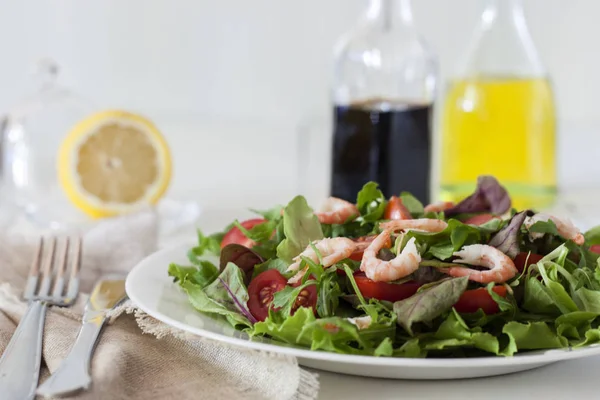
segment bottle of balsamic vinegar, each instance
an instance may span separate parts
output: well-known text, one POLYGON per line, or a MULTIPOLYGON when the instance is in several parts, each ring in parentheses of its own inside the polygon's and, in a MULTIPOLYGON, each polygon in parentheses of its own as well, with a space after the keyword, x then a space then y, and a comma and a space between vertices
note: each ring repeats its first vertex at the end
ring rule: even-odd
POLYGON ((367 181, 376 181, 386 196, 398 195, 401 191, 409 191, 423 202, 429 202, 432 143, 432 118, 437 76, 436 58, 419 35, 414 25, 410 0, 370 0, 369 6, 363 19, 358 27, 341 39, 336 49, 333 89, 334 115, 332 157, 331 195, 354 202, 358 192, 367 181))

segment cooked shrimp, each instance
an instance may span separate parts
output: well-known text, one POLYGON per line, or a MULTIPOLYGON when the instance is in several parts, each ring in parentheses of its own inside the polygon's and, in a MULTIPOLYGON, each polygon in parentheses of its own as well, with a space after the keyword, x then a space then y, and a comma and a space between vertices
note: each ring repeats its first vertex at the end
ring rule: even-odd
MULTIPOLYGON (((297 271, 300 267, 302 261, 302 257, 306 257, 316 263, 320 263, 325 268, 326 268, 340 261, 349 257, 356 249, 356 244, 352 239, 341 237, 336 238, 328 238, 313 242, 304 251, 294 258, 294 262, 288 267, 287 271, 297 271), (321 262, 313 247, 317 249, 321 256, 321 262)), ((296 283, 301 280, 306 272, 307 267, 305 267, 294 276, 288 280, 288 283, 296 283)))
POLYGON ((421 218, 423 219, 403 220, 395 220, 383 223, 379 225, 381 229, 394 231, 405 230, 415 230, 427 232, 438 232, 442 231, 447 228, 447 223, 441 220, 435 219, 421 218))
POLYGON ((320 222, 326 224, 342 224, 356 218, 360 215, 358 208, 354 204, 338 198, 333 197, 329 197, 323 205, 320 211, 316 213, 317 216, 320 222))
POLYGON ((390 282, 404 277, 409 275, 418 269, 421 258, 415 244, 415 238, 410 239, 400 254, 390 261, 384 261, 377 258, 377 254, 384 246, 392 233, 388 230, 384 230, 369 246, 365 251, 361 263, 360 268, 370 280, 377 281, 390 282))
POLYGON ((429 212, 441 212, 453 207, 454 207, 455 203, 453 202, 445 201, 441 201, 439 202, 433 203, 428 205, 424 207, 424 212, 428 213, 429 212))
MULTIPOLYGON (((354 239, 353 240, 356 244, 356 248, 355 252, 364 252, 364 250, 368 248, 368 246, 379 236, 377 235, 369 235, 371 236, 366 236, 354 239)), ((388 248, 392 246, 391 236, 389 236, 383 247, 388 248)))
POLYGON ((485 284, 492 282, 498 283, 502 283, 514 277, 518 272, 512 259, 496 248, 488 245, 476 244, 465 246, 459 251, 454 253, 453 255, 461 258, 453 261, 457 263, 462 263, 489 268, 489 270, 482 271, 464 267, 452 267, 440 270, 454 277, 462 277, 467 276, 469 280, 485 284))
MULTIPOLYGON (((579 229, 569 220, 565 218, 561 218, 546 214, 540 213, 526 219, 524 223, 527 229, 531 228, 536 222, 541 221, 547 222, 549 219, 554 223, 560 236, 568 240, 571 240, 578 245, 582 245, 584 243, 585 239, 579 229)), ((530 238, 535 239, 541 237, 544 233, 534 232, 530 232, 530 238)))

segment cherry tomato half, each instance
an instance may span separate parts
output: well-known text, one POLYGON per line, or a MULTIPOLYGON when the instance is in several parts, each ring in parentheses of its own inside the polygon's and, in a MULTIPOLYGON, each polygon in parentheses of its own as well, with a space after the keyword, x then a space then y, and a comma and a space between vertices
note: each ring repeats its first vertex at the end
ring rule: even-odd
POLYGON ((513 260, 516 268, 519 272, 523 272, 525 268, 525 264, 527 261, 527 266, 535 264, 541 260, 543 256, 538 254, 525 252, 520 252, 513 260))
MULTIPOLYGON (((253 247, 255 244, 255 242, 245 236, 236 225, 225 234, 222 240, 221 244, 221 248, 233 243, 242 245, 249 248, 253 247)), ((258 218, 256 219, 252 219, 241 222, 241 224, 245 229, 249 230, 255 226, 266 221, 267 220, 258 218)))
MULTIPOLYGON (((316 285, 310 285, 301 290, 292 308, 291 313, 293 315, 297 309, 301 307, 312 308, 315 315, 317 315, 316 305, 318 296, 317 289, 316 285)), ((300 281, 293 285, 295 287, 302 285, 300 281)))
MULTIPOLYGON (((454 307, 459 313, 473 313, 478 311, 478 309, 482 309, 485 314, 494 314, 500 312, 499 307, 488 292, 486 288, 479 288, 472 290, 468 290, 463 293, 454 307)), ((495 286, 492 290, 501 297, 506 297, 507 293, 507 289, 503 286, 495 286)))
POLYGON ((272 304, 274 293, 283 289, 287 284, 286 280, 279 271, 272 269, 261 273, 253 279, 248 286, 248 291, 249 299, 247 304, 250 312, 257 320, 264 321, 268 315, 268 311, 272 304))
POLYGON ((355 280, 360 291, 364 297, 371 298, 393 302, 405 299, 415 294, 419 287, 419 284, 415 282, 407 282, 402 284, 398 284, 383 282, 376 282, 366 277, 364 273, 358 273, 354 275, 355 280))
POLYGON ((476 215, 469 218, 462 223, 467 224, 474 225, 478 226, 486 223, 493 219, 500 219, 499 217, 492 214, 479 214, 481 215, 476 215))
POLYGON ((600 254, 600 244, 595 244, 597 245, 592 245, 589 250, 594 253, 599 254, 600 254))
POLYGON ((383 218, 390 220, 397 220, 412 219, 410 212, 407 207, 403 204, 401 199, 396 196, 392 196, 388 202, 385 209, 383 218))
MULTIPOLYGON (((363 256, 364 251, 378 235, 372 235, 368 236, 364 236, 357 238, 353 239, 357 244, 357 249, 349 258, 355 261, 361 261, 363 256)), ((392 245, 391 239, 389 236, 384 246, 386 248, 390 248, 392 245)))

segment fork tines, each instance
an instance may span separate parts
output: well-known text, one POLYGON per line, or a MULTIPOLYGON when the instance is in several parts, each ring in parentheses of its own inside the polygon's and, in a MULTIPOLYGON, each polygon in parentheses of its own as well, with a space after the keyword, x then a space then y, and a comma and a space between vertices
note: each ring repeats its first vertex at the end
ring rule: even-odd
POLYGON ((42 237, 39 242, 29 275, 24 295, 25 300, 35 300, 50 301, 53 305, 64 306, 72 305, 77 295, 79 286, 79 272, 81 267, 82 249, 82 241, 80 237, 76 237, 73 245, 68 237, 64 239, 62 246, 58 245, 58 238, 52 237, 46 240, 42 237), (65 294, 65 284, 68 280, 67 290, 65 294), (49 291, 53 282, 52 292, 49 291))

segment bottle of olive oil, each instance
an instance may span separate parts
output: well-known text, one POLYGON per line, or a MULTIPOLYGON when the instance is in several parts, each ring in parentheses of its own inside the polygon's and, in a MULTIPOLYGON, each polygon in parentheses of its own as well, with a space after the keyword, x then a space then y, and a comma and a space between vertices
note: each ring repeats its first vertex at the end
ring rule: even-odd
POLYGON ((551 206, 556 196, 556 119, 552 87, 549 78, 540 61, 527 27, 521 0, 488 0, 472 45, 458 73, 448 84, 442 118, 440 193, 442 199, 453 201, 460 200, 473 191, 477 176, 484 174, 496 176, 508 190, 513 200, 513 207, 541 209, 551 206))

